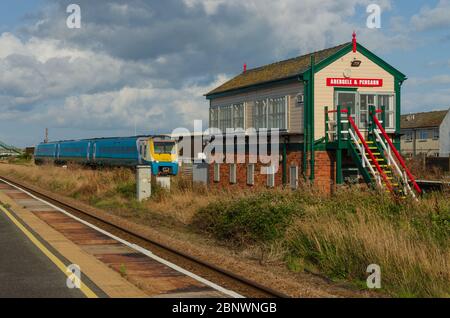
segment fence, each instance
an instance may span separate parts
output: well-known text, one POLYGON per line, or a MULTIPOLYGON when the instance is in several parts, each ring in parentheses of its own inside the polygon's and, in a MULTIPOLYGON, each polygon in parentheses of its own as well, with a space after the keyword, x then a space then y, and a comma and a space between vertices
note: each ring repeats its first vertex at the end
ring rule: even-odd
POLYGON ((426 157, 425 160, 425 166, 427 170, 438 169, 439 169, 445 172, 449 172, 450 170, 450 156, 448 157, 426 157))

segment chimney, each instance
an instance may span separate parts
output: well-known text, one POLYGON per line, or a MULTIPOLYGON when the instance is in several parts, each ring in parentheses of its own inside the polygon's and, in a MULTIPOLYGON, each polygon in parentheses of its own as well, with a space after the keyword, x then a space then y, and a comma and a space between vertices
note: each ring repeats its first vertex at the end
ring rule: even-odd
POLYGON ((44 143, 48 143, 49 139, 48 138, 48 128, 46 128, 45 131, 45 136, 44 143))
POLYGON ((247 65, 248 64, 244 63, 243 68, 243 73, 246 73, 247 69, 247 65))

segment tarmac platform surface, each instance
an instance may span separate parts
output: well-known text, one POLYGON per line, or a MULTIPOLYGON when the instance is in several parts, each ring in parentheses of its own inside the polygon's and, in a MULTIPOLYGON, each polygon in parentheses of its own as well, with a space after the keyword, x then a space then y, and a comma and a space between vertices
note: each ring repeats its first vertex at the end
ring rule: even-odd
POLYGON ((0 213, 0 297, 5 298, 81 298, 85 297, 80 290, 68 288, 66 284, 67 276, 52 263, 24 234, 4 213, 0 213))

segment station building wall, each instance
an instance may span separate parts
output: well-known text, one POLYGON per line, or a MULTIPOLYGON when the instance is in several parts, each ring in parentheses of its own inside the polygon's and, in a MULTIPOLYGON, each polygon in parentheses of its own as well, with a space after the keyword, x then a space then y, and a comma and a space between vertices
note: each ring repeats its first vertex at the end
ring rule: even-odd
MULTIPOLYGON (((236 163, 236 182, 232 182, 230 178, 231 168, 232 164, 224 163, 218 164, 218 169, 214 163, 208 166, 208 183, 211 187, 216 188, 268 188, 268 176, 261 173, 261 167, 268 167, 259 160, 254 165, 254 182, 252 185, 248 184, 248 166, 251 161, 251 155, 246 154, 245 157, 245 163, 236 163), (220 177, 218 181, 215 180, 215 168, 219 170, 220 177)), ((314 187, 326 193, 330 193, 334 190, 336 172, 335 171, 336 164, 334 151, 315 151, 315 174, 314 187)), ((288 150, 287 154, 286 173, 287 178, 285 187, 291 187, 291 167, 297 167, 298 177, 298 183, 303 183, 303 152, 296 150, 288 150)), ((275 174, 274 179, 274 188, 283 187, 283 165, 280 160, 279 168, 275 174)))

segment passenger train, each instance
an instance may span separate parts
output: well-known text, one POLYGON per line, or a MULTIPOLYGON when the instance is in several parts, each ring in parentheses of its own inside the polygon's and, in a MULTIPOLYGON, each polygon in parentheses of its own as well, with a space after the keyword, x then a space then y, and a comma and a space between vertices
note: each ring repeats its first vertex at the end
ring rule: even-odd
POLYGON ((52 162, 56 164, 65 164, 69 162, 92 165, 115 166, 123 166, 134 167, 140 165, 149 165, 153 175, 177 175, 178 171, 178 152, 176 142, 167 136, 137 136, 133 137, 99 138, 92 139, 63 141, 43 143, 36 146, 34 156, 36 164, 52 162))

